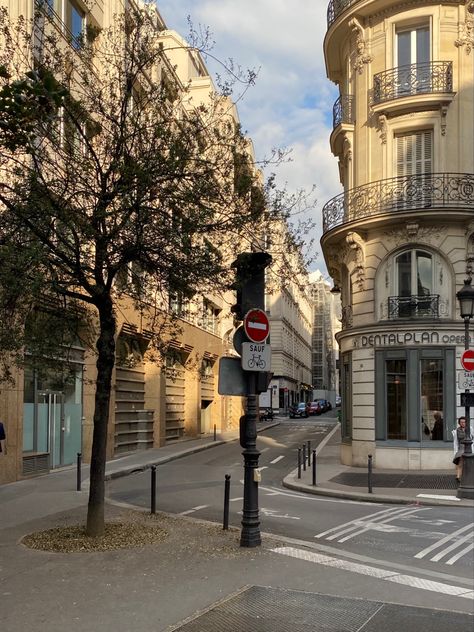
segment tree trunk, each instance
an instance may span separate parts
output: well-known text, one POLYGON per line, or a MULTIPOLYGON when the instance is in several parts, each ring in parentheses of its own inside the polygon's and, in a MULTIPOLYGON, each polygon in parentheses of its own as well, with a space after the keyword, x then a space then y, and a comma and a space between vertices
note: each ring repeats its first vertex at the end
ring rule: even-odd
POLYGON ((98 351, 94 417, 93 438, 90 471, 90 487, 87 518, 86 535, 93 537, 103 535, 105 526, 104 514, 106 453, 109 410, 112 376, 115 360, 115 338, 116 322, 111 298, 108 296, 97 305, 99 313, 100 331, 96 346, 98 351))

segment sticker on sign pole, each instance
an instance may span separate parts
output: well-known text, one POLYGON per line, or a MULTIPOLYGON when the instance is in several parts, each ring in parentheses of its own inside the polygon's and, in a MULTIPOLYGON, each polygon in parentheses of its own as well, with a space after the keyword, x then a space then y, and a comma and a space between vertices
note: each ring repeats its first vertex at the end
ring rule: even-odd
POLYGON ((270 332, 270 327, 267 314, 262 310, 258 308, 255 308, 248 311, 244 318, 243 323, 245 332, 249 340, 253 342, 260 343, 264 342, 267 338, 270 332))

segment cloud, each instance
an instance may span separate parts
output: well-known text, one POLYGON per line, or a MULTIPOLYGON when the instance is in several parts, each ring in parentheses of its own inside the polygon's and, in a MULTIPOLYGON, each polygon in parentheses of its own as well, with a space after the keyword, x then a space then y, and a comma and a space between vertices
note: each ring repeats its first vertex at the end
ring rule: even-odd
MULTIPOLYGON (((315 0, 214 0, 157 0, 158 7, 169 27, 178 30, 185 38, 189 32, 186 17, 190 15, 192 23, 209 27, 216 43, 212 54, 222 60, 231 58, 243 68, 260 68, 256 84, 240 99, 238 90, 234 93, 242 126, 252 139, 258 160, 268 155, 273 147, 291 147, 291 162, 281 165, 276 171, 279 184, 287 183, 288 190, 309 189, 315 184, 317 200, 314 216, 319 228, 313 236, 318 243, 321 233, 321 210, 326 201, 341 191, 336 160, 330 151, 329 136, 332 130, 332 107, 337 95, 337 90, 326 77, 323 49, 323 40, 326 30, 326 3, 315 0)), ((208 57, 207 63, 211 72, 221 72, 217 63, 208 57)))

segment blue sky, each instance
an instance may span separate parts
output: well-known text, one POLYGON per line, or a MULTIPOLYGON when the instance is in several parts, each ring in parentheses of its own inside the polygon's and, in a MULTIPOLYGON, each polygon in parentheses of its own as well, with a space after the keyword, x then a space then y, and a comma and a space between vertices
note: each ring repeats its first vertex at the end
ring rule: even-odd
MULTIPOLYGON (((318 227, 314 234, 317 260, 312 269, 318 268, 327 274, 319 243, 321 232, 321 210, 326 201, 341 191, 338 176, 337 162, 330 152, 329 138, 332 128, 332 107, 337 95, 337 89, 326 77, 322 47, 326 26, 327 1, 318 0, 157 0, 157 6, 168 27, 177 30, 185 39, 189 32, 187 20, 189 15, 194 26, 201 25, 210 29, 215 45, 212 52, 219 60, 231 58, 242 67, 259 69, 257 81, 237 103, 242 127, 253 140, 257 159, 268 155, 272 147, 291 147, 292 161, 275 170, 280 187, 286 183, 289 191, 316 186, 316 203, 312 213, 318 227)), ((217 68, 209 58, 208 66, 211 71, 217 68)))

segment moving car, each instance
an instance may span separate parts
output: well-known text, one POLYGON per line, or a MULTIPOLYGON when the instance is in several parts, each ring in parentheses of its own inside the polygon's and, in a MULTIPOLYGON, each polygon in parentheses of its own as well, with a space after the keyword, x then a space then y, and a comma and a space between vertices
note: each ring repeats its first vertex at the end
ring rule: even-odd
POLYGON ((289 417, 291 418, 302 417, 307 418, 308 416, 307 402, 301 402, 296 406, 291 406, 289 412, 289 417))

